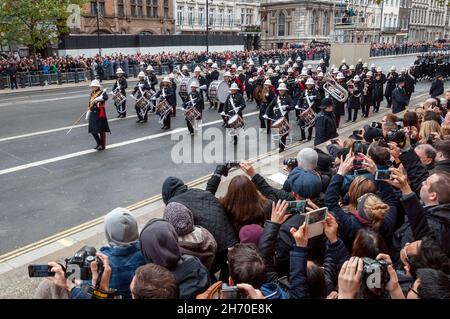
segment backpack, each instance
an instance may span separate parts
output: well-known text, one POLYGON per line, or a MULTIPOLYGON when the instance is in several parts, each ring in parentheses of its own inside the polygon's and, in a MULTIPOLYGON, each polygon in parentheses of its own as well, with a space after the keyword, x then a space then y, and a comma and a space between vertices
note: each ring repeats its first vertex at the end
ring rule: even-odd
POLYGON ((196 295, 205 290, 209 285, 209 275, 208 271, 205 266, 202 265, 198 258, 191 256, 187 255, 183 255, 182 259, 182 263, 179 264, 173 272, 179 284, 180 292, 180 299, 195 299, 196 295))

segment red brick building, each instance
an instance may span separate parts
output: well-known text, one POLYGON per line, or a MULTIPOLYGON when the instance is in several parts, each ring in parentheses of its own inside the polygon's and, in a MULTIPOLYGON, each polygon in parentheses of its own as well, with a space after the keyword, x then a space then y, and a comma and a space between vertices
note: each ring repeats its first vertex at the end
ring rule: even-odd
POLYGON ((83 8, 83 14, 81 18, 81 28, 71 30, 71 34, 97 34, 97 6, 99 10, 99 29, 101 34, 173 34, 175 21, 173 15, 173 0, 91 0, 83 8))

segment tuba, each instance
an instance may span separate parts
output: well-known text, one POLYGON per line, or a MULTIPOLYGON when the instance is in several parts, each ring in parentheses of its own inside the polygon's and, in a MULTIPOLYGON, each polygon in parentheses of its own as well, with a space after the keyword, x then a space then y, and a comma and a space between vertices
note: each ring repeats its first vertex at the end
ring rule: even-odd
POLYGON ((340 85, 337 81, 330 76, 329 76, 323 80, 325 80, 323 87, 323 88, 327 93, 338 101, 343 102, 347 101, 349 95, 346 89, 340 85))

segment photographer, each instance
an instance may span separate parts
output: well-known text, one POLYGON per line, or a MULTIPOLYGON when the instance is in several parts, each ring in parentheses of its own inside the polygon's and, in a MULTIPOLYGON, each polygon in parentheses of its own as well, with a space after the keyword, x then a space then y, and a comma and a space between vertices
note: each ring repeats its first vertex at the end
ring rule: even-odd
MULTIPOLYGON (((354 168, 354 161, 355 157, 350 152, 344 161, 343 157, 337 173, 333 178, 325 196, 325 203, 328 208, 336 217, 339 223, 341 236, 348 247, 351 247, 357 231, 364 227, 368 227, 380 233, 387 242, 390 242, 394 229, 397 216, 397 202, 392 187, 384 181, 373 181, 363 176, 359 176, 352 182, 348 191, 348 204, 345 211, 339 204, 339 200, 345 176, 354 168), (380 198, 374 194, 378 191, 382 198, 380 198)), ((376 166, 374 162, 366 156, 362 156, 363 160, 362 167, 368 170, 371 174, 375 174, 376 170, 376 166)))
POLYGON ((116 291, 109 288, 110 284, 110 279, 112 271, 109 262, 109 258, 105 255, 100 253, 96 253, 97 261, 90 262, 91 284, 89 291, 80 287, 79 283, 70 279, 66 278, 66 273, 64 268, 59 264, 55 262, 49 262, 48 265, 53 268, 49 269, 55 275, 49 279, 53 282, 53 284, 64 290, 68 291, 71 299, 114 299, 114 296, 117 296, 116 291))
POLYGON ((400 229, 396 231, 396 237, 401 239, 401 247, 416 240, 419 240, 427 236, 435 238, 437 243, 440 244, 445 253, 450 257, 450 245, 448 240, 450 237, 450 197, 448 191, 450 187, 450 174, 445 172, 439 172, 432 175, 425 180, 420 191, 420 200, 425 204, 425 208, 420 204, 419 199, 413 192, 407 180, 407 178, 400 169, 391 168, 391 179, 386 181, 402 191, 402 197, 401 202, 408 216, 408 221, 400 229))

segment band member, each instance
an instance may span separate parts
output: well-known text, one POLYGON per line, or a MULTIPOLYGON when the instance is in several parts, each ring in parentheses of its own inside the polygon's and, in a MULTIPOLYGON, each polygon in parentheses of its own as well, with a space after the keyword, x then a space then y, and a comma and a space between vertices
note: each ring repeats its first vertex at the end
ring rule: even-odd
POLYGON ((345 59, 343 59, 339 68, 339 71, 346 70, 348 69, 348 66, 345 59), (344 68, 345 66, 345 70, 344 68))
POLYGON ((370 108, 373 102, 373 90, 374 86, 372 78, 372 71, 367 71, 366 76, 363 81, 363 88, 362 92, 361 101, 362 116, 363 118, 367 118, 368 117, 370 112, 370 108))
MULTIPOLYGON (((233 83, 230 88, 230 94, 227 99, 224 105, 224 110, 221 115, 227 118, 227 127, 230 128, 228 123, 231 117, 237 114, 242 118, 243 116, 242 111, 246 108, 246 104, 242 94, 239 92, 239 86, 235 83, 233 83)), ((235 134, 233 137, 234 141, 234 145, 236 145, 238 137, 235 134)))
POLYGON ((358 113, 358 111, 361 107, 361 92, 362 88, 360 79, 358 75, 355 75, 353 79, 352 83, 348 84, 347 88, 349 93, 348 104, 348 113, 347 122, 353 121, 354 123, 357 119, 358 113), (353 114, 353 120, 352 117, 352 112, 353 114))
MULTIPOLYGON (((347 101, 340 101, 333 97, 332 96, 334 103, 334 110, 336 122, 336 127, 338 128, 340 124, 341 116, 345 116, 345 105, 347 101)), ((346 89, 345 77, 340 71, 337 75, 336 79, 337 83, 345 89, 346 89)), ((345 64, 345 60, 343 60, 344 62, 345 64)))
POLYGON ((386 78, 382 71, 381 67, 378 67, 376 71, 378 72, 375 75, 373 91, 373 99, 374 113, 378 113, 380 106, 380 105, 383 100, 383 91, 384 83, 386 82, 386 78))
POLYGON ((323 99, 324 99, 326 94, 324 89, 324 85, 326 82, 324 79, 324 74, 321 72, 319 72, 317 77, 317 89, 319 93, 321 101, 323 99))
MULTIPOLYGON (((201 96, 204 97, 204 92, 207 88, 207 82, 205 77, 201 75, 201 69, 198 65, 194 70, 194 73, 193 78, 195 78, 198 82, 200 86, 199 88, 199 92, 203 95, 201 96)), ((207 92, 206 93, 207 95, 207 92)))
POLYGON ((392 93, 393 91, 396 87, 396 82, 398 77, 398 73, 396 71, 396 67, 392 66, 390 70, 390 72, 387 76, 387 81, 384 96, 386 97, 387 103, 387 107, 391 109, 392 103, 392 93))
POLYGON ((272 84, 270 80, 266 80, 264 84, 263 88, 260 92, 260 96, 258 98, 260 101, 259 117, 260 121, 260 129, 263 130, 267 128, 267 134, 271 134, 271 122, 270 120, 265 118, 264 116, 266 113, 269 104, 276 98, 276 94, 275 89, 272 84))
POLYGON ((397 86, 394 90, 392 94, 392 110, 393 114, 401 112, 405 110, 409 103, 409 98, 407 93, 405 89, 405 80, 402 76, 397 79, 397 86))
MULTIPOLYGON (((158 80, 155 74, 153 73, 154 71, 153 67, 150 65, 149 64, 146 70, 146 74, 145 81, 148 82, 148 83, 151 88, 152 92, 156 92, 156 87, 158 84, 158 80)), ((154 100, 150 102, 152 103, 151 111, 152 113, 155 112, 156 101, 154 100)))
POLYGON ((325 142, 338 136, 337 131, 336 121, 334 115, 333 109, 334 107, 332 98, 326 98, 322 100, 320 108, 323 110, 317 115, 315 123, 315 136, 314 147, 325 142))
POLYGON ((183 65, 181 72, 181 74, 185 77, 190 77, 190 73, 188 67, 185 65, 183 65))
MULTIPOLYGON (((138 82, 137 82, 131 95, 131 97, 137 100, 138 100, 142 97, 145 92, 151 92, 151 88, 149 84, 145 79, 145 73, 141 71, 138 75, 138 82)), ((148 114, 150 107, 148 104, 145 109, 142 109, 135 105, 135 108, 138 119, 135 123, 146 123, 148 120, 148 114)))
MULTIPOLYGON (((124 76, 125 72, 120 68, 118 68, 116 72, 117 78, 117 79, 113 87, 113 94, 115 94, 119 92, 124 96, 126 97, 126 90, 128 86, 127 81, 124 76)), ((114 102, 118 113, 118 118, 125 118, 127 109, 126 108, 126 100, 119 105, 114 102)))
MULTIPOLYGON (((292 99, 288 94, 288 90, 285 83, 281 83, 277 89, 279 94, 277 98, 273 99, 267 108, 265 117, 271 119, 275 121, 283 117, 289 122, 289 113, 294 107, 294 103, 292 99)), ((287 133, 280 138, 279 145, 279 152, 283 152, 285 150, 287 133)))
POLYGON ((243 70, 242 66, 239 66, 235 75, 235 77, 234 81, 238 86, 241 94, 243 95, 245 91, 245 85, 244 87, 245 79, 245 75, 243 74, 243 70))
MULTIPOLYGON (((190 92, 189 97, 188 101, 183 104, 183 109, 186 111, 193 107, 200 113, 199 117, 195 119, 196 123, 195 124, 198 128, 201 124, 202 120, 202 114, 204 107, 204 102, 203 97, 201 93, 198 89, 199 87, 199 83, 195 81, 190 85, 191 89, 191 94, 190 92)), ((195 135, 194 127, 193 127, 191 122, 187 119, 186 120, 187 126, 190 134, 191 136, 195 135)))
POLYGON ((93 80, 90 85, 91 91, 89 102, 88 111, 88 116, 89 124, 88 131, 94 138, 97 144, 97 145, 94 149, 100 151, 106 149, 106 132, 110 132, 107 118, 105 108, 105 103, 108 99, 108 96, 106 92, 101 90, 101 83, 97 80, 93 80))
MULTIPOLYGON (((225 72, 224 76, 224 80, 229 86, 230 88, 233 83, 232 78, 230 72, 225 72)), ((222 113, 224 110, 224 103, 219 103, 218 113, 222 113)), ((224 122, 222 126, 224 127, 227 125, 227 121, 226 117, 222 116, 223 122, 224 122)), ((219 102, 216 102, 214 108, 217 109, 217 103, 219 102)))
POLYGON ((171 116, 174 117, 176 117, 176 110, 177 100, 176 98, 177 84, 175 80, 175 77, 173 73, 170 73, 169 76, 169 78, 171 82, 171 87, 175 95, 174 99, 175 103, 174 105, 173 103, 173 108, 171 116))
POLYGON ((357 60, 359 61, 358 62, 355 67, 355 73, 356 75, 360 75, 362 73, 363 69, 363 63, 361 58, 357 60))
MULTIPOLYGON (((406 82, 405 89, 408 95, 409 99, 410 99, 415 90, 415 85, 417 82, 416 78, 415 77, 412 73, 411 67, 410 70, 409 68, 404 76, 406 82)), ((434 74, 436 74, 435 72, 434 74)))
MULTIPOLYGON (((306 90, 302 94, 298 102, 298 107, 295 108, 299 110, 300 114, 310 108, 316 113, 320 112, 319 111, 320 101, 320 97, 319 93, 316 89, 314 80, 310 77, 306 82, 306 90)), ((301 141, 306 140, 305 128, 301 128, 308 124, 300 116, 299 124, 301 133, 301 141)), ((312 137, 313 126, 308 128, 308 135, 307 140, 310 141, 312 137)))
MULTIPOLYGON (((210 70, 209 70, 207 75, 206 76, 206 80, 208 90, 212 82, 217 81, 219 78, 220 74, 218 70, 217 71, 218 67, 217 63, 213 63, 210 70)), ((208 99, 210 103, 210 109, 214 107, 216 110, 217 108, 217 104, 212 102, 211 101, 209 95, 207 95, 208 99)))
POLYGON ((167 77, 165 78, 164 78, 160 85, 160 90, 156 93, 155 98, 160 98, 160 101, 167 101, 172 108, 170 112, 166 114, 157 114, 160 116, 160 120, 163 124, 162 130, 166 129, 166 130, 170 129, 171 125, 171 114, 174 108, 176 108, 176 95, 175 91, 173 91, 171 80, 167 77))

